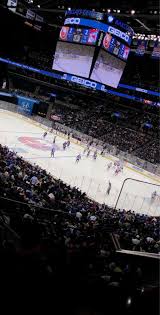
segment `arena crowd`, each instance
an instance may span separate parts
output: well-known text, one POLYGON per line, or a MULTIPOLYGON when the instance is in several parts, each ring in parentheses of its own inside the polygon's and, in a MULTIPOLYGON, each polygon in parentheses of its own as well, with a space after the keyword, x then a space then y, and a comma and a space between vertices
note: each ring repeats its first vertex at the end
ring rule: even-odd
POLYGON ((160 163, 159 147, 159 143, 158 136, 159 138, 158 128, 159 124, 157 115, 147 114, 143 113, 126 111, 124 116, 123 112, 119 112, 122 117, 121 119, 117 119, 115 114, 113 111, 113 103, 111 110, 111 106, 104 104, 96 104, 96 106, 92 103, 84 108, 84 105, 75 109, 73 108, 69 109, 69 108, 59 104, 56 106, 54 106, 54 110, 55 114, 61 115, 61 123, 73 129, 81 132, 87 135, 102 141, 107 144, 114 145, 119 150, 130 153, 139 157, 144 160, 145 160, 154 164, 160 163), (148 129, 146 126, 147 123, 152 125, 152 129, 148 129))
MULTIPOLYGON (((105 205, 101 205, 87 198, 85 194, 75 188, 65 185, 62 181, 54 179, 50 174, 48 174, 37 165, 31 165, 6 147, 0 146, 0 183, 1 189, 0 196, 4 198, 14 199, 16 201, 29 204, 31 209, 35 207, 33 206, 51 209, 57 211, 55 218, 54 218, 58 233, 60 233, 67 247, 71 247, 84 245, 84 242, 94 245, 95 252, 99 252, 108 248, 107 240, 103 239, 103 234, 108 230, 115 233, 119 242, 123 248, 133 250, 131 249, 159 253, 159 243, 158 236, 159 220, 158 218, 137 214, 131 211, 122 210, 118 211, 105 205), (57 224, 55 219, 57 219, 57 224)), ((33 222, 36 212, 31 210, 23 215, 29 215, 33 222)), ((3 206, 5 211, 5 199, 1 201, 3 206)), ((14 228, 11 220, 11 226, 14 228)))

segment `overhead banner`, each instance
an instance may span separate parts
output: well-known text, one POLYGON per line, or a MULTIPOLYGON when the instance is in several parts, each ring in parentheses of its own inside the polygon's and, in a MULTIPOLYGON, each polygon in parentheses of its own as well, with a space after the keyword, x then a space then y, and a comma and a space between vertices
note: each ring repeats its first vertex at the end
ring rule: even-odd
POLYGON ((138 40, 138 45, 136 51, 136 55, 140 56, 144 56, 146 49, 147 45, 147 41, 145 40, 138 40))
POLYGON ((156 41, 158 42, 155 42, 155 43, 151 57, 155 59, 156 59, 160 58, 160 42, 156 41))

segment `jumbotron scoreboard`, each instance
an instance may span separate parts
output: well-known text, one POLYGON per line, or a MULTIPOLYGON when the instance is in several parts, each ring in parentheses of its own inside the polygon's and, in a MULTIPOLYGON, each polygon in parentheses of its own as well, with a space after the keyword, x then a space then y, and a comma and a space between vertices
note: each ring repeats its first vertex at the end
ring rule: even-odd
POLYGON ((52 69, 56 71, 62 75, 62 79, 69 80, 73 82, 85 85, 94 88, 98 84, 102 84, 105 90, 105 85, 117 88, 124 70, 130 51, 130 46, 134 32, 132 28, 127 24, 121 21, 114 16, 98 12, 86 10, 70 10, 66 12, 64 23, 60 31, 55 53, 52 69))

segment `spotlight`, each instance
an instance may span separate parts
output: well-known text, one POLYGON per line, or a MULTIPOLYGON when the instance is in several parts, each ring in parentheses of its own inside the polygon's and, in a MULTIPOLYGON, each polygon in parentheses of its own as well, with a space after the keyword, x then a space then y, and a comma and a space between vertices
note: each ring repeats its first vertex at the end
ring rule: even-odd
POLYGON ((157 11, 155 9, 154 14, 157 14, 157 11))
POLYGON ((130 298, 129 296, 126 302, 126 306, 129 307, 130 307, 130 306, 132 302, 131 296, 130 298))
POLYGON ((40 5, 37 5, 38 8, 40 8, 40 5))
POLYGON ((118 8, 117 13, 120 13, 120 10, 118 8))
POLYGON ((113 22, 114 18, 114 17, 110 15, 109 17, 108 15, 108 22, 111 23, 113 22))
POLYGON ((131 10, 131 14, 134 15, 135 14, 135 10, 131 10))
POLYGON ((107 9, 107 12, 110 13, 111 11, 111 9, 107 9))
POLYGON ((69 6, 68 8, 69 12, 71 9, 69 6))

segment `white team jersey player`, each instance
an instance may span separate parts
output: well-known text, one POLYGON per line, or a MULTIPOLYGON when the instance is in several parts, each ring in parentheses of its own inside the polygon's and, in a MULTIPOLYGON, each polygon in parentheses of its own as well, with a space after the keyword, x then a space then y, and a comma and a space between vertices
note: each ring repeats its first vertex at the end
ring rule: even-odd
POLYGON ((107 163, 107 170, 110 170, 112 166, 112 162, 111 161, 108 165, 107 163))

